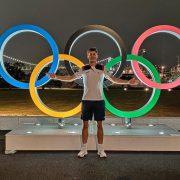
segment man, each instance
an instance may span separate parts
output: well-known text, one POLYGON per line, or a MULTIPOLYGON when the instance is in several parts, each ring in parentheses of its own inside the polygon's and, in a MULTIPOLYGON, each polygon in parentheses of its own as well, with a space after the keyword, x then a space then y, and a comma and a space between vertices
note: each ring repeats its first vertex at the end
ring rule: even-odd
POLYGON ((98 148, 98 152, 97 154, 101 157, 107 157, 106 153, 104 152, 103 145, 103 130, 102 121, 105 120, 105 103, 102 96, 103 84, 104 77, 105 77, 114 83, 121 84, 136 84, 136 80, 134 78, 129 81, 124 80, 116 78, 109 74, 106 70, 103 65, 97 63, 98 57, 98 50, 94 47, 87 50, 87 57, 90 63, 84 66, 77 72, 73 75, 69 76, 60 76, 53 74, 49 74, 50 78, 53 78, 64 81, 73 81, 82 77, 83 77, 84 91, 82 99, 82 110, 81 119, 83 120, 82 137, 82 144, 80 152, 78 153, 78 157, 83 157, 88 154, 87 150, 88 130, 88 125, 90 119, 91 121, 94 114, 94 120, 97 121, 97 128, 98 148))

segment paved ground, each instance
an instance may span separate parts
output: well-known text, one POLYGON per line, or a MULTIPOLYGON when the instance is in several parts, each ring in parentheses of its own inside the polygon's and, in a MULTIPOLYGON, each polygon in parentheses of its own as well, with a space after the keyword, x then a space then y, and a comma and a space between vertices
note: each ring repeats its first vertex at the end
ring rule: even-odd
POLYGON ((96 152, 89 152, 88 156, 84 159, 77 158, 77 151, 63 152, 33 152, 27 151, 29 152, 22 151, 12 155, 4 155, 4 148, 5 144, 4 139, 4 134, 8 132, 1 132, 0 145, 0 179, 3 180, 47 180, 88 180, 156 180, 176 180, 180 179, 180 153, 176 152, 132 152, 107 152, 109 158, 105 159, 101 159, 97 156, 96 152))

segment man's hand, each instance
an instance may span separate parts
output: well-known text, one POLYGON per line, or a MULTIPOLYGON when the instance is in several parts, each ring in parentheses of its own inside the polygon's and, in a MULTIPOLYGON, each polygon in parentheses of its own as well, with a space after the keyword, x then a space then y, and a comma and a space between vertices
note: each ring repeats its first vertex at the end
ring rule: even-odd
POLYGON ((50 77, 48 78, 55 79, 56 78, 56 74, 52 73, 45 73, 50 77))
POLYGON ((138 85, 140 83, 139 80, 135 79, 137 78, 133 78, 129 80, 128 83, 130 85, 138 85))

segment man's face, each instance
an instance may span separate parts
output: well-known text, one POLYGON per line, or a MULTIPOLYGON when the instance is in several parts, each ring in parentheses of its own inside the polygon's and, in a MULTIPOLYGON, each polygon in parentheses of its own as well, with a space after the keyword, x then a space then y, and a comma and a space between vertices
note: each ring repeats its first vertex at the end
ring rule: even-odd
POLYGON ((87 58, 89 59, 89 63, 97 63, 98 57, 98 53, 95 51, 87 51, 87 58))

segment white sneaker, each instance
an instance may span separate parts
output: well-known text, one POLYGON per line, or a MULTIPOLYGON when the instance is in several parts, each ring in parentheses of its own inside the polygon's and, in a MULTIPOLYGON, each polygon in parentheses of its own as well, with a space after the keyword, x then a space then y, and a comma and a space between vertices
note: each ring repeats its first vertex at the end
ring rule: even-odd
POLYGON ((107 156, 105 152, 103 151, 105 150, 101 150, 100 152, 99 150, 97 154, 102 158, 106 158, 107 156))
POLYGON ((103 145, 102 144, 98 144, 98 153, 97 154, 102 158, 107 157, 106 153, 104 152, 103 145))
POLYGON ((86 156, 88 154, 87 149, 87 145, 86 144, 82 146, 80 152, 78 153, 78 157, 82 158, 86 156))

